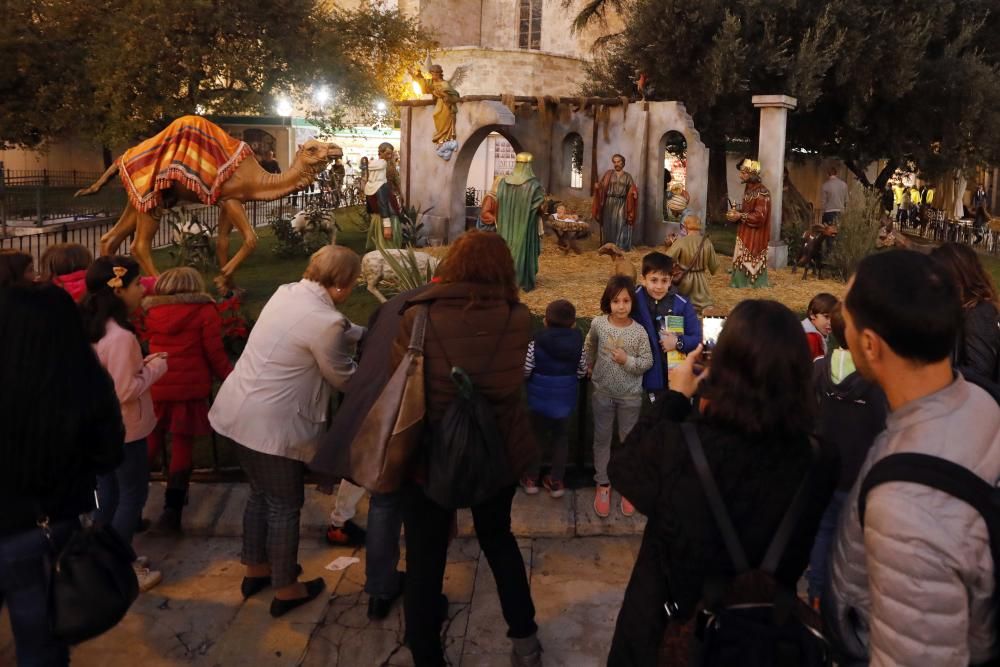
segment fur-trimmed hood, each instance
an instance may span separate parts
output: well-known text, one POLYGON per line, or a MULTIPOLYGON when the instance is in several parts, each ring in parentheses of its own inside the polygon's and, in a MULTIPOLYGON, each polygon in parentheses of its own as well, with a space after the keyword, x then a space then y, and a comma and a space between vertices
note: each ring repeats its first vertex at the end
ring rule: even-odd
POLYGON ((157 306, 179 304, 204 304, 208 303, 215 304, 215 300, 209 295, 204 293, 182 293, 170 295, 155 295, 145 297, 142 302, 142 308, 147 311, 157 306))

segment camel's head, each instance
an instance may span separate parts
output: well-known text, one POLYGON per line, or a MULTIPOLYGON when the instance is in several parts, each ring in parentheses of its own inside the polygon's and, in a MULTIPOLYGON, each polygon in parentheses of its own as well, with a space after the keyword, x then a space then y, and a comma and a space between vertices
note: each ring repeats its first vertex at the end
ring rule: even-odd
POLYGON ((323 170, 334 158, 343 157, 343 151, 341 147, 333 143, 310 139, 300 145, 296 154, 295 161, 301 165, 303 169, 317 173, 323 170))

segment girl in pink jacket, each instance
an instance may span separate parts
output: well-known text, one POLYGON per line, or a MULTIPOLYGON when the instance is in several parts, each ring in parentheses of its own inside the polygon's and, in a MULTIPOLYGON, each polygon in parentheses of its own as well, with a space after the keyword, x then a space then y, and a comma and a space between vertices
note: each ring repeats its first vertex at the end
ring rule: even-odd
MULTIPOLYGON (((128 257, 101 257, 94 261, 86 273, 86 293, 80 305, 87 334, 101 362, 112 378, 119 401, 126 432, 124 460, 115 472, 98 477, 98 520, 109 523, 130 545, 148 495, 149 473, 146 438, 156 425, 150 388, 167 370, 166 353, 143 356, 139 343, 128 320, 128 314, 139 307, 144 293, 140 280, 138 263, 128 257)), ((159 572, 150 571, 140 559, 135 566, 141 589, 146 591, 163 579, 159 572)))

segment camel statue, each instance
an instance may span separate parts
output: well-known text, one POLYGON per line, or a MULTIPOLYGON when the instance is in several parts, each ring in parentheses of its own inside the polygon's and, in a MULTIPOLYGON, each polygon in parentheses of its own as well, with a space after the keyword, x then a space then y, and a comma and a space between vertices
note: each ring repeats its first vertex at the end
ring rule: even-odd
POLYGON ((146 274, 158 276, 151 254, 152 240, 158 230, 163 211, 183 202, 199 202, 218 206, 220 210, 215 251, 221 274, 214 280, 221 292, 231 287, 235 270, 257 246, 257 236, 246 215, 243 204, 250 201, 273 201, 307 187, 334 158, 343 156, 343 150, 337 145, 311 139, 300 145, 290 168, 279 174, 270 174, 260 166, 248 145, 229 136, 222 129, 199 116, 186 116, 176 120, 160 133, 123 153, 94 184, 77 192, 74 196, 86 196, 98 192, 115 173, 119 172, 129 197, 125 210, 113 228, 101 237, 101 255, 114 254, 126 238, 135 231, 131 252, 146 274), (234 227, 242 237, 244 245, 229 259, 229 234, 234 227))

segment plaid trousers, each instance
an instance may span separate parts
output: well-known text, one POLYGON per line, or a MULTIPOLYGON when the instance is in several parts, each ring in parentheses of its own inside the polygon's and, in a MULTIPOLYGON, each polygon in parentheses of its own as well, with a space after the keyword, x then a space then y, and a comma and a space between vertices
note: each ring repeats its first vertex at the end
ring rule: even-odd
POLYGON ((293 459, 263 453, 241 446, 236 446, 240 465, 249 478, 250 492, 243 516, 243 543, 241 562, 247 565, 257 565, 267 563, 271 565, 273 587, 280 588, 296 582, 301 509, 304 503, 304 463, 293 459))

